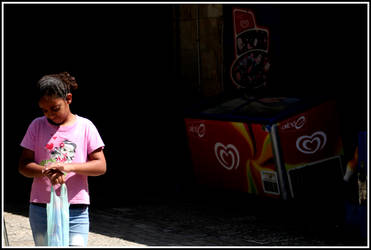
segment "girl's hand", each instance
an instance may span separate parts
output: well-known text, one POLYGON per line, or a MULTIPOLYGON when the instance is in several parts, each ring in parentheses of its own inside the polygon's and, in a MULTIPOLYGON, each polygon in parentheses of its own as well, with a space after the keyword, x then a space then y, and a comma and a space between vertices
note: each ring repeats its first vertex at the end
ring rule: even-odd
POLYGON ((57 184, 61 184, 65 183, 65 176, 64 172, 68 172, 69 170, 66 166, 66 164, 58 162, 55 162, 51 163, 44 167, 43 174, 49 178, 52 184, 53 185, 57 184))
POLYGON ((53 170, 57 170, 61 172, 65 172, 66 173, 71 172, 71 169, 68 164, 59 162, 55 162, 51 163, 44 168, 47 170, 51 169, 53 170))
POLYGON ((65 183, 65 180, 64 173, 59 170, 53 169, 48 169, 44 168, 42 172, 44 176, 47 176, 51 182, 52 185, 61 184, 65 183))

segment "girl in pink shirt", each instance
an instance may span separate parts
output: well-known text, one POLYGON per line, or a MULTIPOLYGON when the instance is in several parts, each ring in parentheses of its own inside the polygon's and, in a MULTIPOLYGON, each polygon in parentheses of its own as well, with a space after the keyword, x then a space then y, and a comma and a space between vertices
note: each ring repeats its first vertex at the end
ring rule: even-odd
POLYGON ((47 222, 46 205, 50 200, 51 184, 59 196, 61 183, 65 183, 67 187, 70 206, 70 246, 87 246, 89 227, 89 212, 88 207, 90 203, 87 176, 100 176, 106 172, 106 163, 103 151, 104 144, 94 124, 89 120, 72 113, 70 107, 72 100, 72 93, 78 86, 74 77, 70 76, 67 72, 57 74, 47 75, 39 80, 37 86, 39 91, 38 104, 45 116, 34 119, 29 126, 21 144, 23 148, 19 163, 19 172, 26 177, 33 178, 30 199, 29 219, 36 247, 37 246, 47 245, 47 222))

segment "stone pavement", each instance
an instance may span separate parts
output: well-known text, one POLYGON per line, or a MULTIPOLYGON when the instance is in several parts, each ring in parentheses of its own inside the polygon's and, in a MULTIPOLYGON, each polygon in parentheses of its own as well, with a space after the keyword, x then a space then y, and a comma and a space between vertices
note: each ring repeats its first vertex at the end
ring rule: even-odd
MULTIPOLYGON (((4 216, 6 223, 6 227, 8 236, 9 246, 12 247, 30 247, 35 246, 33 240, 30 225, 27 217, 22 215, 15 214, 7 212, 4 212, 4 216)), ((134 242, 127 241, 123 239, 90 232, 89 235, 89 247, 110 246, 128 246, 132 247, 143 246, 134 242)))
MULTIPOLYGON (((225 203, 225 201, 209 200, 203 202, 188 200, 181 201, 155 202, 122 205, 118 207, 90 207, 90 219, 91 223, 88 247, 136 247, 179 246, 320 246, 367 246, 366 240, 352 237, 341 232, 332 226, 323 226, 297 220, 297 216, 290 218, 283 214, 277 213, 277 204, 265 204, 255 205, 247 203, 225 203)), ((33 246, 32 237, 27 215, 27 209, 7 204, 4 213, 10 246, 33 246)))

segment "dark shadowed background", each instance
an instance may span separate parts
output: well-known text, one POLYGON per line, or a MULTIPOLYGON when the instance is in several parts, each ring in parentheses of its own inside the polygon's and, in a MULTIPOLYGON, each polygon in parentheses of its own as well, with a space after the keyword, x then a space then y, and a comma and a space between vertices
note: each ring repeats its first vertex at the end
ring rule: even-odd
MULTIPOLYGON (((19 145, 31 121, 42 114, 31 91, 37 80, 46 74, 67 71, 76 78, 80 88, 73 94, 72 112, 90 119, 97 127, 106 145, 104 152, 107 160, 107 174, 89 179, 92 202, 112 204, 177 195, 194 186, 183 121, 182 110, 192 97, 184 94, 183 87, 178 84, 173 62, 174 56, 172 4, 111 5, 22 4, 18 5, 6 5, 4 11, 4 120, 4 186, 5 201, 23 201, 27 204, 32 180, 21 176, 16 169, 21 149, 19 145)), ((360 6, 328 5, 251 5, 260 25, 269 27, 271 36, 272 70, 271 92, 283 95, 313 96, 328 95, 335 97, 339 102, 346 149, 352 145, 355 132, 366 128, 366 70, 366 8, 360 6)), ((233 51, 231 5, 225 5, 225 32, 224 47, 225 65, 229 66, 233 58, 233 51)), ((225 80, 225 90, 230 91, 230 82, 225 80)))

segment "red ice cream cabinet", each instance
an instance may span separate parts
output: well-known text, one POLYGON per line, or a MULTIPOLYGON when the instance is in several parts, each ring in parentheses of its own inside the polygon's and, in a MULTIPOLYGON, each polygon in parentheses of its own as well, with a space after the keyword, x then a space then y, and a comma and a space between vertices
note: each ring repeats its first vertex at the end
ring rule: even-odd
POLYGON ((239 97, 201 108, 197 108, 187 112, 184 119, 193 168, 197 183, 207 187, 240 191, 258 195, 271 197, 285 200, 298 198, 319 193, 325 189, 334 188, 340 183, 343 177, 343 148, 340 133, 335 101, 329 100, 315 103, 297 98, 287 97, 270 97, 247 99, 239 97))

